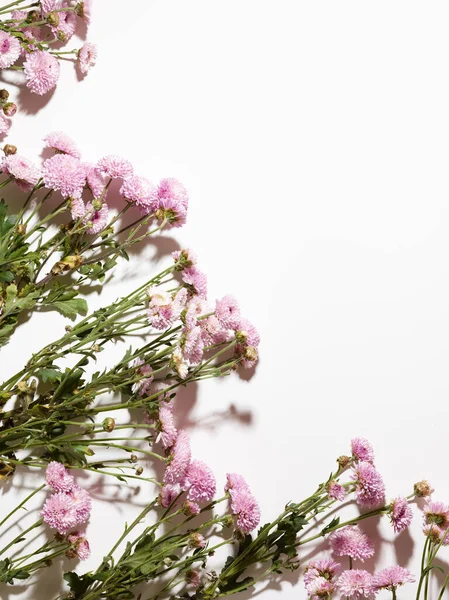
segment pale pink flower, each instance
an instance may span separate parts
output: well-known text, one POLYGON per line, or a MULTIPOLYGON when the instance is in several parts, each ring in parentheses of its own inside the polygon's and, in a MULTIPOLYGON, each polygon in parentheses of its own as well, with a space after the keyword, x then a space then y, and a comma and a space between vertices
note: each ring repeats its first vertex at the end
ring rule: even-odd
POLYGON ((411 583, 415 582, 415 579, 411 572, 407 569, 399 566, 392 566, 383 569, 374 575, 372 581, 374 591, 377 592, 383 589, 394 591, 399 587, 407 583, 411 583))
POLYGON ((9 67, 17 61, 21 54, 21 45, 18 39, 10 34, 0 30, 0 68, 4 69, 9 67))
POLYGON ((449 545, 449 506, 440 501, 433 501, 429 499, 424 506, 423 510, 424 520, 424 524, 423 531, 435 544, 442 540, 442 545, 449 545))
POLYGON ((84 186, 86 182, 86 173, 84 165, 76 158, 67 154, 57 154, 44 161, 43 168, 43 177, 46 189, 59 190, 64 199, 71 197, 77 198, 81 197, 84 186))
POLYGON ((305 568, 304 579, 304 583, 309 596, 312 596, 319 591, 329 591, 326 587, 322 585, 316 586, 317 579, 319 579, 329 583, 337 576, 341 569, 341 565, 329 557, 329 559, 313 560, 308 563, 305 568))
POLYGON ((173 410, 172 405, 164 402, 160 405, 159 409, 158 418, 160 426, 160 439, 164 448, 168 449, 172 447, 176 441, 178 432, 174 424, 173 410))
POLYGON ((238 332, 242 337, 245 337, 245 344, 252 347, 257 348, 260 343, 260 336, 257 330, 251 322, 245 318, 240 319, 240 326, 238 332))
POLYGON ((43 95, 52 89, 56 84, 59 78, 60 70, 60 65, 57 59, 47 51, 37 50, 28 54, 24 62, 24 71, 27 82, 26 85, 30 91, 39 95, 43 95))
POLYGON ((159 502, 164 508, 168 508, 172 504, 182 491, 179 483, 174 484, 166 484, 162 486, 161 491, 159 497, 159 502))
POLYGON ((189 290, 192 294, 200 296, 202 298, 207 298, 207 276, 202 272, 195 267, 188 268, 190 269, 185 269, 182 273, 182 279, 187 286, 189 290))
POLYGON ((329 542, 332 549, 337 556, 349 556, 351 559, 364 561, 374 555, 374 548, 373 544, 367 535, 361 531, 359 527, 356 525, 354 526, 348 526, 334 532, 329 537, 329 542))
POLYGON ((360 461, 368 462, 374 464, 374 451, 372 446, 370 442, 366 439, 362 437, 356 437, 351 440, 351 448, 352 454, 355 460, 360 461))
POLYGON ((30 192, 38 182, 41 175, 39 169, 29 160, 17 154, 4 157, 2 165, 4 173, 12 177, 17 186, 24 192, 30 192))
POLYGON ((179 306, 174 304, 173 298, 171 294, 155 287, 152 287, 148 289, 147 293, 150 299, 148 311, 148 317, 151 324, 155 329, 162 330, 167 328, 179 317, 180 311, 178 311, 179 306))
POLYGON ((233 491, 238 493, 242 491, 246 492, 251 491, 244 477, 237 473, 227 473, 226 478, 227 480, 225 486, 225 491, 233 491))
POLYGON ((187 516, 192 516, 197 515, 201 512, 201 508, 200 507, 197 503, 190 500, 186 500, 183 505, 182 509, 183 513, 187 516))
POLYGON ((186 572, 186 577, 187 583, 196 588, 200 586, 201 580, 200 575, 198 571, 191 569, 186 572))
POLYGON ((328 580, 324 577, 320 576, 311 580, 306 586, 307 593, 311 600, 325 600, 333 598, 333 595, 336 589, 336 583, 328 580))
POLYGON ((126 198, 140 207, 148 208, 153 205, 157 196, 157 189, 148 179, 135 175, 133 175, 124 180, 119 192, 126 198))
POLYGON ((375 595, 373 589, 373 578, 371 574, 365 570, 354 569, 352 570, 347 570, 342 572, 337 582, 338 588, 342 595, 350 600, 375 600, 375 595))
POLYGON ((369 507, 374 507, 383 503, 385 498, 385 486, 382 478, 380 474, 370 462, 361 461, 355 465, 351 477, 355 481, 356 501, 360 506, 369 507))
POLYGON ((68 533, 68 531, 78 524, 77 512, 73 498, 71 495, 63 492, 57 492, 47 499, 42 509, 41 514, 44 520, 51 528, 56 529, 59 533, 64 535, 68 533))
POLYGON ((183 488, 188 489, 188 499, 196 503, 209 502, 213 499, 216 491, 216 480, 210 468, 202 461, 195 460, 190 463, 186 476, 186 479, 183 488))
POLYGON ((186 268, 190 268, 196 265, 197 261, 196 254, 192 250, 188 249, 183 249, 181 250, 172 252, 172 256, 177 267, 177 270, 182 270, 186 268))
POLYGON ((106 184, 107 186, 108 179, 106 175, 99 172, 96 166, 90 163, 85 164, 86 173, 86 177, 87 183, 91 191, 94 198, 99 199, 105 200, 107 195, 106 184))
POLYGON ((53 461, 48 464, 46 471, 46 482, 55 492, 64 492, 66 493, 71 491, 75 484, 74 478, 69 473, 63 464, 53 461))
POLYGON ((8 118, 2 113, 0 113, 0 135, 2 135, 6 134, 9 130, 11 126, 11 120, 8 118))
POLYGON ((133 367, 137 367, 137 374, 145 377, 134 384, 132 388, 133 393, 141 397, 147 395, 149 389, 154 379, 152 372, 153 370, 151 366, 146 364, 141 357, 135 359, 133 363, 133 367))
POLYGON ((159 183, 157 198, 152 207, 152 212, 155 212, 158 219, 162 221, 163 219, 167 220, 170 225, 174 227, 181 227, 186 221, 188 202, 188 198, 187 193, 183 185, 175 179, 164 179, 159 183))
POLYGON ((198 548, 204 548, 206 545, 206 541, 203 535, 197 532, 192 532, 189 537, 189 547, 197 549, 198 548))
POLYGON ((86 207, 84 202, 82 198, 71 198, 70 203, 70 207, 72 219, 75 220, 82 218, 86 212, 86 207))
POLYGON ((42 16, 47 17, 49 13, 54 11, 61 7, 61 0, 41 0, 40 3, 41 10, 42 16))
POLYGON ((72 549, 80 560, 87 560, 90 556, 90 548, 89 543, 84 534, 80 532, 76 531, 67 536, 67 540, 71 545, 72 549))
POLYGON ((78 63, 80 70, 82 74, 86 75, 89 71, 96 63, 98 52, 98 48, 96 44, 90 42, 86 42, 78 52, 78 63))
POLYGON ((193 328, 184 330, 185 338, 182 347, 183 357, 192 365, 196 365, 200 363, 202 359, 204 351, 204 344, 201 333, 201 328, 197 326, 193 328))
POLYGON ((389 516, 394 529, 395 533, 398 533, 407 528, 408 528, 412 521, 413 517, 413 513, 412 509, 408 503, 407 499, 402 497, 398 497, 392 501, 390 505, 389 516))
POLYGON ((92 8, 93 0, 85 0, 80 2, 79 1, 80 9, 81 9, 78 14, 84 19, 87 25, 91 24, 92 14, 92 8))
POLYGON ((133 174, 133 168, 130 162, 120 157, 113 155, 108 155, 99 160, 96 166, 97 173, 101 176, 105 176, 114 179, 125 179, 133 174))
POLYGON ((172 451, 171 459, 166 469, 164 476, 164 483, 173 484, 179 483, 183 485, 191 460, 190 440, 187 432, 183 430, 180 430, 172 451))
POLYGON ((59 25, 49 26, 53 34, 65 42, 71 38, 75 32, 77 23, 76 15, 71 11, 60 11, 60 9, 68 7, 69 3, 65 0, 57 0, 54 2, 46 2, 46 14, 58 9, 59 25), (53 8, 49 7, 53 6, 53 8))
POLYGON ((199 323, 198 318, 200 316, 204 313, 206 309, 206 305, 204 299, 199 296, 195 296, 189 300, 186 309, 185 320, 185 324, 188 329, 192 329, 199 323))
POLYGON ((175 200, 187 209, 189 200, 187 192, 183 184, 176 179, 172 178, 167 178, 161 180, 158 187, 158 195, 159 199, 170 199, 175 200))
POLYGON ((79 486, 75 485, 68 494, 72 500, 76 515, 76 523, 77 525, 85 523, 89 519, 92 506, 92 503, 89 495, 87 491, 79 486))
POLYGON ((79 149, 73 140, 68 135, 61 131, 57 131, 47 134, 43 139, 46 147, 56 150, 57 152, 70 155, 79 160, 81 156, 79 149))
POLYGON ((99 210, 94 209, 92 203, 88 202, 86 205, 86 210, 85 214, 83 218, 84 223, 90 225, 86 231, 89 234, 97 234, 102 231, 106 227, 108 223, 109 209, 107 204, 103 202, 99 210))
POLYGON ((199 320, 198 323, 201 329, 202 338, 205 346, 210 346, 232 340, 233 333, 223 328, 215 315, 211 315, 205 319, 199 320))
POLYGON ((231 510, 233 514, 237 515, 237 526, 243 533, 247 534, 257 527, 260 521, 260 510, 257 502, 250 490, 244 478, 240 475, 233 473, 227 475, 227 481, 225 490, 229 492, 231 510))
POLYGON ((171 359, 174 367, 178 375, 181 379, 185 379, 188 375, 189 363, 185 360, 182 349, 178 345, 173 351, 171 359))
POLYGON ((331 480, 327 486, 327 491, 329 498, 339 501, 343 501, 346 496, 346 489, 335 480, 331 480))
POLYGON ((222 326, 226 329, 238 329, 240 325, 240 319, 241 319, 239 306, 235 298, 230 295, 226 295, 220 300, 216 301, 215 315, 222 326))

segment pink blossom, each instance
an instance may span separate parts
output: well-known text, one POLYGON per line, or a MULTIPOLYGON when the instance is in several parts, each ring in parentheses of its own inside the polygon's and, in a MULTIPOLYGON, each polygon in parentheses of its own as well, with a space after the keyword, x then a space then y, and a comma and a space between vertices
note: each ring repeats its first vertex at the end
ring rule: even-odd
POLYGON ((365 570, 354 569, 343 571, 338 580, 338 588, 342 595, 351 600, 375 600, 375 595, 373 589, 373 579, 371 574, 365 570))
POLYGON ((77 198, 81 197, 84 186, 86 182, 86 173, 84 165, 76 158, 67 154, 56 154, 44 162, 43 167, 43 177, 46 189, 59 190, 64 199, 71 197, 77 198))
POLYGON ((374 554, 374 548, 373 544, 367 535, 361 531, 359 527, 357 525, 353 526, 348 526, 334 532, 329 537, 329 542, 332 549, 337 556, 348 556, 355 560, 357 559, 363 561, 373 556, 374 554))
POLYGON ((372 446, 370 442, 366 439, 362 437, 356 437, 351 440, 351 446, 352 454, 355 460, 365 462, 374 463, 374 451, 372 446))
POLYGON ((374 575, 372 581, 374 591, 377 592, 383 589, 394 591, 399 587, 407 583, 413 583, 415 579, 411 572, 407 569, 399 566, 392 566, 383 569, 374 575))
POLYGON ((89 543, 84 534, 80 532, 76 531, 67 536, 67 540, 71 545, 72 549, 80 560, 87 560, 90 556, 90 548, 89 543))
POLYGON ((21 54, 21 45, 18 39, 10 34, 0 30, 0 68, 4 69, 9 67, 17 61, 21 54))
POLYGON ((370 462, 361 461, 354 466, 353 473, 351 476, 355 482, 356 500, 360 506, 369 507, 374 507, 383 503, 385 498, 385 486, 380 474, 370 462))
POLYGON ((245 344, 252 347, 257 348, 260 343, 260 336, 257 330, 252 323, 245 318, 241 318, 240 325, 238 333, 245 338, 245 344))
POLYGON ((244 478, 238 474, 232 473, 227 475, 227 483, 224 489, 229 492, 231 509, 233 514, 237 515, 237 526, 242 532, 246 534, 256 528, 260 521, 260 510, 256 500, 250 491, 249 487, 244 478))
POLYGON ((79 149, 75 143, 68 135, 61 131, 56 131, 46 135, 43 139, 46 147, 53 149, 61 153, 70 155, 79 160, 81 156, 79 149))
POLYGON ((227 473, 226 475, 227 481, 225 485, 225 491, 233 491, 238 493, 241 492, 248 492, 250 489, 244 477, 239 474, 235 473, 227 473))
POLYGON ((196 265, 197 261, 197 257, 193 251, 189 249, 183 249, 181 250, 172 252, 172 256, 177 267, 177 270, 182 270, 186 268, 190 268, 196 265))
POLYGON ((184 330, 185 339, 182 348, 183 356, 186 361, 187 359, 192 366, 200 363, 202 359, 204 351, 204 344, 201 333, 201 328, 197 326, 189 330, 188 329, 184 330))
POLYGON ((341 568, 340 564, 329 558, 330 559, 313 560, 308 563, 305 568, 304 579, 304 583, 309 596, 317 595, 319 599, 319 592, 330 591, 323 585, 323 581, 317 586, 316 582, 319 579, 329 583, 337 576, 341 568))
POLYGON ((158 418, 160 426, 160 438, 163 446, 167 449, 172 447, 176 441, 178 432, 174 424, 173 409, 170 404, 164 402, 160 405, 159 409, 158 418))
POLYGON ((240 311, 238 303, 233 296, 228 295, 219 300, 216 301, 215 315, 222 326, 226 329, 238 329, 240 325, 240 311))
POLYGON ((93 208, 93 204, 90 202, 86 204, 86 210, 85 214, 83 218, 84 223, 89 225, 88 229, 85 231, 89 234, 97 234, 107 227, 108 221, 109 209, 107 203, 102 203, 101 208, 97 210, 93 208))
POLYGON ((187 471, 186 478, 184 485, 185 489, 188 489, 188 499, 196 503, 209 502, 213 499, 216 491, 216 480, 210 468, 202 461, 195 460, 191 462, 187 471))
POLYGON ((89 495, 87 491, 76 484, 68 494, 72 500, 76 515, 76 523, 77 525, 85 523, 89 519, 92 506, 92 503, 89 495))
POLYGON ((181 311, 181 307, 179 303, 174 303, 174 300, 171 294, 154 287, 150 287, 147 292, 150 300, 148 311, 148 317, 151 324, 155 329, 162 330, 168 328, 174 321, 178 319, 181 311))
POLYGON ((174 350, 172 354, 171 359, 173 365, 178 375, 181 379, 185 379, 187 377, 188 373, 189 366, 188 362, 184 357, 181 347, 177 346, 174 350))
POLYGON ((71 491, 75 484, 74 478, 69 473, 63 464, 53 461, 48 464, 46 471, 46 482, 55 492, 64 492, 66 493, 71 491))
POLYGON ((11 126, 11 120, 6 117, 3 113, 0 113, 0 135, 2 135, 6 134, 9 130, 11 126))
POLYGON ((389 516, 394 529, 395 533, 398 533, 407 528, 408 528, 412 521, 413 517, 413 513, 412 509, 408 503, 407 499, 402 497, 398 497, 391 502, 390 507, 389 516))
POLYGON ((336 589, 336 585, 335 582, 327 580, 325 577, 320 576, 312 579, 306 586, 307 593, 311 600, 316 600, 331 599, 336 589))
POLYGON ((57 492, 47 499, 41 511, 41 515, 46 523, 61 534, 65 535, 73 527, 78 524, 77 514, 74 501, 71 495, 63 492, 57 492))
POLYGON ((233 338, 233 333, 223 328, 215 315, 211 315, 205 319, 198 321, 198 323, 201 329, 202 338, 205 346, 210 346, 228 341, 233 338))
POLYGON ((186 329, 193 329, 198 323, 198 317, 202 315, 206 311, 206 306, 205 302, 203 298, 199 296, 195 296, 189 300, 186 308, 185 319, 186 329))
POLYGON ((28 54, 24 62, 24 71, 27 82, 26 85, 30 91, 39 95, 43 95, 52 89, 56 84, 59 78, 60 70, 60 65, 57 59, 47 51, 37 50, 28 54))
POLYGON ((189 546, 192 548, 204 548, 206 545, 206 541, 203 535, 197 532, 192 532, 189 537, 189 546))
POLYGON ((67 8, 70 4, 65 0, 47 1, 43 3, 45 7, 43 11, 44 16, 47 16, 49 12, 58 11, 59 22, 58 25, 54 25, 50 26, 52 33, 61 40, 65 42, 71 38, 75 32, 77 23, 76 15, 71 11, 62 11, 59 9, 67 8))
POLYGON ((86 42, 78 52, 78 63, 80 70, 83 75, 86 75, 93 66, 95 66, 98 54, 98 48, 96 44, 90 42, 86 42))
POLYGON ((151 366, 144 363, 143 359, 139 357, 135 359, 133 363, 133 367, 137 368, 137 374, 145 377, 134 384, 132 389, 133 393, 139 395, 137 396, 142 397, 146 395, 154 379, 152 372, 153 370, 151 366))
POLYGON ((191 460, 191 453, 189 436, 185 430, 180 430, 172 451, 171 459, 166 469, 164 476, 164 483, 174 484, 179 483, 183 485, 191 460))
POLYGON ((157 197, 157 189, 148 179, 135 175, 133 175, 125 179, 121 187, 120 192, 123 196, 140 207, 149 208, 154 205, 155 200, 157 197))
POLYGON ((85 166, 87 183, 91 191, 94 198, 99 199, 105 200, 107 195, 106 184, 107 186, 107 176, 103 174, 98 171, 96 166, 90 163, 86 163, 85 166))
POLYGON ((438 543, 442 540, 442 545, 449 545, 449 506, 440 501, 433 501, 429 499, 424 506, 423 510, 424 518, 424 524, 423 531, 434 543, 438 543))
POLYGON ((182 509, 183 513, 187 516, 192 516, 197 515, 201 512, 201 508, 200 507, 197 503, 187 499, 184 503, 182 509))
POLYGON ((329 498, 339 501, 343 501, 346 496, 346 489, 335 480, 331 480, 327 486, 327 491, 329 498))
POLYGON ((4 173, 12 177, 17 186, 24 192, 30 192, 38 182, 40 178, 40 171, 31 161, 17 154, 4 157, 2 166, 4 173))
POLYGON ((172 504, 182 491, 179 483, 174 484, 166 484, 162 486, 159 498, 159 502, 164 508, 168 508, 172 504))
POLYGON ((253 368, 257 362, 258 358, 258 348, 260 341, 260 337, 258 332, 256 329, 246 318, 241 319, 239 329, 236 333, 236 338, 238 342, 235 347, 235 354, 240 360, 243 367, 247 369, 253 368))
POLYGON ((133 168, 130 162, 120 157, 113 155, 108 155, 99 160, 96 167, 96 170, 99 175, 104 177, 108 177, 112 179, 125 179, 129 177, 133 174, 133 168))
POLYGON ((203 298, 207 298, 207 276, 202 272, 195 267, 193 267, 184 270, 182 274, 182 279, 187 286, 190 292, 203 298))
POLYGON ((80 9, 78 13, 85 21, 88 26, 91 22, 92 16, 92 8, 93 0, 86 0, 79 2, 80 9))
POLYGON ((181 227, 186 221, 188 202, 188 198, 187 193, 183 185, 175 179, 164 179, 159 183, 157 198, 152 208, 152 212, 155 212, 158 219, 162 221, 163 219, 167 220, 170 225, 174 227, 181 227))
POLYGON ((82 218, 85 215, 86 211, 86 207, 84 201, 80 198, 71 198, 70 203, 70 207, 72 219, 75 220, 82 218))
POLYGON ((187 583, 196 588, 200 586, 201 580, 199 572, 191 569, 192 570, 187 571, 186 576, 187 583))

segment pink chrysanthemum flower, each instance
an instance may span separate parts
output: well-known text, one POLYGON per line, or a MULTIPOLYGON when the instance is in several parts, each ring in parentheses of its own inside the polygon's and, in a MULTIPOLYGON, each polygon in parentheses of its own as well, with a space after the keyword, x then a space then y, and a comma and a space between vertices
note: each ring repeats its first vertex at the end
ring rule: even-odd
POLYGON ((327 486, 327 491, 329 498, 339 501, 343 501, 346 496, 346 489, 335 480, 331 480, 327 486))
POLYGON ((0 68, 4 69, 9 67, 17 61, 21 54, 21 45, 18 39, 10 34, 0 30, 0 68))
POLYGON ((197 503, 190 500, 186 500, 183 505, 182 510, 182 511, 185 515, 190 517, 191 516, 197 515, 201 512, 201 508, 200 507, 197 503))
POLYGON ((160 439, 165 449, 171 448, 175 443, 177 438, 178 432, 174 424, 173 409, 171 405, 167 403, 163 403, 159 409, 158 418, 160 426, 160 439))
POLYGON ((27 82, 26 85, 30 91, 39 95, 43 95, 52 89, 56 84, 59 78, 60 70, 60 65, 57 59, 47 51, 37 50, 28 54, 24 62, 24 71, 27 82))
POLYGON ((382 478, 380 474, 370 462, 361 461, 355 465, 351 477, 355 481, 356 501, 360 506, 369 507, 374 507, 383 503, 385 498, 385 486, 382 478))
POLYGON ((186 268, 190 268, 196 265, 197 261, 196 254, 192 250, 188 249, 183 249, 181 250, 172 252, 172 256, 177 267, 177 270, 182 270, 186 268))
POLYGON ((68 533, 68 531, 78 524, 77 512, 73 498, 71 495, 63 492, 59 492, 54 494, 47 499, 42 509, 41 514, 44 520, 51 528, 56 529, 59 533, 64 535, 68 533))
POLYGON ((362 562, 374 555, 374 548, 373 544, 367 535, 361 531, 357 525, 353 526, 348 526, 334 532, 329 537, 330 545, 334 553, 338 556, 347 556, 355 560, 361 560, 362 562))
POLYGON ((125 179, 129 177, 133 174, 133 168, 130 162, 120 157, 113 155, 108 155, 99 160, 96 166, 97 173, 101 176, 113 179, 125 179))
POLYGON ((17 186, 24 192, 30 192, 35 186, 41 177, 39 169, 29 160, 17 154, 4 157, 2 166, 4 173, 12 177, 17 186))
POLYGON ((167 328, 172 324, 174 315, 173 306, 173 298, 171 294, 165 291, 152 287, 147 291, 150 301, 148 311, 148 317, 151 324, 155 329, 162 330, 167 328))
POLYGON ((209 502, 213 499, 216 491, 216 480, 210 468, 202 461, 195 460, 191 462, 187 471, 184 487, 188 490, 188 499, 196 503, 209 502))
POLYGON ((75 484, 74 478, 69 473, 63 464, 53 461, 48 464, 46 471, 46 482, 54 491, 67 493, 71 491, 75 484))
POLYGON ((158 195, 159 199, 174 200, 180 204, 187 210, 189 200, 187 192, 183 184, 176 179, 172 178, 167 178, 161 180, 158 187, 158 195))
POLYGON ((239 492, 243 491, 248 492, 250 489, 244 477, 237 473, 227 473, 226 476, 227 481, 225 485, 225 491, 230 491, 239 492))
POLYGON ((319 576, 312 579, 306 586, 307 593, 311 600, 330 600, 333 596, 335 592, 336 588, 335 582, 329 580, 324 577, 319 576))
POLYGON ((11 120, 6 117, 3 113, 0 113, 0 135, 2 135, 6 134, 9 130, 11 126, 11 120))
POLYGON ((408 503, 407 499, 402 497, 398 497, 391 502, 389 514, 390 520, 393 526, 395 533, 398 533, 407 528, 408 528, 412 521, 413 517, 413 513, 412 509, 408 503))
POLYGON ((60 10, 67 8, 70 4, 65 0, 57 0, 53 1, 44 1, 44 6, 41 5, 43 16, 47 16, 49 12, 58 11, 59 22, 58 25, 52 25, 50 28, 54 36, 58 37, 62 41, 67 42, 72 37, 75 32, 77 23, 76 15, 71 11, 60 10))
POLYGON ((154 203, 157 197, 157 189, 148 179, 135 175, 125 179, 120 189, 120 193, 126 198, 140 207, 149 208, 154 205, 154 203))
POLYGON ((207 276, 202 272, 195 267, 183 270, 182 279, 187 286, 190 292, 203 298, 207 298, 207 276))
POLYGON ((206 305, 205 300, 199 296, 195 296, 189 300, 186 307, 185 320, 185 324, 188 329, 192 329, 199 324, 198 317, 206 312, 206 305))
POLYGON ((95 199, 100 199, 105 200, 107 195, 107 191, 106 186, 108 182, 108 179, 106 175, 100 173, 97 169, 96 165, 89 163, 85 163, 86 177, 87 184, 91 190, 92 194, 95 199))
POLYGON ((168 224, 174 227, 179 227, 185 224, 187 215, 188 199, 187 193, 183 185, 175 179, 164 179, 159 183, 157 198, 152 207, 152 212, 156 213, 156 218, 161 221, 164 220, 168 221, 168 224))
POLYGON ((70 208, 72 219, 75 220, 82 218, 86 212, 86 206, 82 198, 71 198, 70 203, 70 208))
POLYGON ((216 301, 215 315, 222 326, 226 329, 238 329, 240 325, 240 319, 241 319, 239 306, 235 298, 230 295, 226 295, 220 300, 216 301))
POLYGON ((449 545, 449 506, 443 503, 443 502, 428 500, 424 506, 423 510, 424 518, 423 532, 435 543, 439 543, 442 539, 442 545, 449 545))
POLYGON ((84 534, 76 531, 72 533, 67 536, 67 540, 71 545, 72 549, 80 560, 87 560, 90 556, 90 547, 89 543, 84 534))
POLYGON ((245 344, 252 347, 257 348, 260 343, 260 336, 257 330, 251 322, 248 319, 244 318, 240 322, 240 327, 238 333, 243 337, 245 337, 245 344))
POLYGON ((342 565, 330 558, 327 559, 313 560, 308 563, 305 568, 304 579, 304 583, 309 595, 312 596, 317 593, 315 583, 317 579, 323 579, 327 582, 331 582, 337 575, 340 571, 342 565))
POLYGON ((93 207, 93 204, 90 202, 86 204, 86 211, 83 219, 86 224, 91 224, 86 231, 89 234, 97 234, 102 231, 106 227, 108 223, 109 209, 107 204, 105 203, 102 204, 100 209, 96 211, 93 207))
POLYGON ((92 8, 93 0, 85 0, 78 3, 79 9, 78 13, 81 18, 83 18, 87 25, 90 25, 92 17, 92 8))
POLYGON ((197 532, 192 532, 189 537, 189 547, 197 549, 198 548, 204 548, 206 545, 206 541, 203 535, 197 532))
POLYGON ((193 328, 184 330, 185 339, 182 348, 183 355, 185 360, 188 360, 191 365, 196 365, 200 363, 203 357, 204 349, 204 344, 200 327, 198 326, 193 328))
POLYGON ((154 379, 152 372, 153 370, 151 365, 146 365, 142 358, 136 358, 133 363, 133 367, 138 367, 137 372, 140 375, 144 376, 144 378, 134 384, 132 388, 133 393, 141 397, 146 395, 154 379))
POLYGON ((415 579, 411 572, 407 569, 399 566, 392 566, 383 569, 374 575, 372 581, 374 591, 377 592, 383 589, 394 591, 399 587, 406 584, 415 582, 415 579))
POLYGON ((234 473, 228 473, 225 490, 229 492, 231 509, 233 514, 237 515, 237 526, 242 532, 246 534, 256 528, 260 521, 260 510, 257 502, 250 490, 248 485, 245 480, 241 475, 234 473))
POLYGON ((82 74, 86 75, 89 71, 96 63, 98 52, 98 48, 96 44, 90 42, 86 42, 78 52, 78 62, 80 70, 82 74))
POLYGON ((162 486, 161 491, 159 497, 159 502, 164 508, 168 508, 172 504, 182 491, 179 483, 174 484, 166 484, 162 486))
POLYGON ((356 437, 351 440, 351 448, 352 454, 355 460, 365 462, 374 463, 374 451, 372 446, 370 442, 366 439, 362 437, 356 437))
POLYGON ((171 460, 166 469, 164 476, 164 483, 173 484, 179 483, 183 485, 191 460, 191 453, 189 436, 186 431, 182 430, 179 433, 173 448, 171 460))
POLYGON ((89 519, 91 511, 92 505, 91 499, 88 492, 84 489, 77 485, 76 484, 68 494, 72 500, 76 515, 76 523, 77 525, 85 523, 89 519))
POLYGON ((232 340, 233 332, 225 329, 222 326, 215 315, 211 315, 205 319, 198 321, 198 323, 201 329, 202 338, 205 346, 210 346, 232 340))
POLYGON ((196 588, 200 587, 201 580, 200 573, 195 570, 191 569, 186 572, 186 580, 188 584, 196 588))
POLYGON ((68 135, 61 131, 57 131, 47 134, 43 139, 46 147, 53 149, 57 152, 70 155, 79 160, 81 156, 79 149, 73 140, 68 135))
POLYGON ((48 189, 60 191, 61 195, 65 198, 73 197, 77 198, 81 197, 86 181, 86 173, 84 165, 76 158, 67 154, 56 154, 44 162, 43 167, 43 177, 45 185, 48 189))
POLYGON ((365 570, 354 569, 343 571, 338 580, 338 588, 342 595, 343 596, 351 600, 375 600, 375 595, 373 589, 373 579, 371 574, 365 570))

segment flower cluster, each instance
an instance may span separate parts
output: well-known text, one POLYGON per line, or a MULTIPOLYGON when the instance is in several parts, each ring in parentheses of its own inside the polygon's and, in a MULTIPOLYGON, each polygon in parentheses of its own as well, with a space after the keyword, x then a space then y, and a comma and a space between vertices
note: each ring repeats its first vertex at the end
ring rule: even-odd
POLYGON ((257 527, 260 521, 260 511, 259 506, 248 485, 244 478, 240 475, 235 473, 228 473, 225 489, 229 494, 230 498, 230 505, 232 513, 237 516, 237 528, 245 534, 249 533, 257 527))

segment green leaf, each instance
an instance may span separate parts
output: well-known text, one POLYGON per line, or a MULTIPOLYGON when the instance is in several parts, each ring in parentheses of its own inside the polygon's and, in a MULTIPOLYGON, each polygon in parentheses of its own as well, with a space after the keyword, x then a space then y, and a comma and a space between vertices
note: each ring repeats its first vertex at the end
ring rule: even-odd
POLYGON ((37 373, 37 375, 43 383, 52 382, 60 382, 62 378, 62 374, 59 370, 51 368, 41 368, 37 373))
POLYGON ((86 300, 81 298, 74 298, 64 301, 59 300, 52 303, 52 304, 63 316, 70 317, 75 317, 79 314, 83 315, 87 314, 88 306, 86 300))
POLYGON ((17 219, 17 215, 7 215, 8 207, 2 198, 0 201, 0 238, 2 238, 15 226, 17 219))
POLYGON ((11 576, 12 579, 17 579, 22 580, 26 579, 30 577, 30 573, 24 570, 18 570, 16 571, 12 571, 10 576, 11 576))
POLYGON ((14 274, 10 271, 5 271, 0 273, 0 283, 5 283, 3 282, 10 283, 14 278, 14 274))
POLYGON ((321 534, 324 536, 337 526, 340 522, 340 517, 336 517, 322 530, 321 534))

